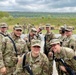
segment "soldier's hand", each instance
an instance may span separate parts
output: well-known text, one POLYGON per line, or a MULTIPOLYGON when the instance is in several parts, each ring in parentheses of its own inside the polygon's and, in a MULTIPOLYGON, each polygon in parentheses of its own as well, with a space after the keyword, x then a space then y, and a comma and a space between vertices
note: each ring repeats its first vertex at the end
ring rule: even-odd
POLYGON ((18 63, 21 63, 22 59, 22 57, 18 56, 18 63))
POLYGON ((67 72, 64 66, 60 66, 60 68, 62 71, 67 72))
POLYGON ((25 37, 24 40, 27 41, 28 41, 28 38, 25 37))
POLYGON ((6 74, 6 67, 4 67, 0 69, 0 71, 2 74, 6 74))
POLYGON ((48 54, 49 57, 52 57, 53 55, 52 51, 51 53, 50 51, 48 54))

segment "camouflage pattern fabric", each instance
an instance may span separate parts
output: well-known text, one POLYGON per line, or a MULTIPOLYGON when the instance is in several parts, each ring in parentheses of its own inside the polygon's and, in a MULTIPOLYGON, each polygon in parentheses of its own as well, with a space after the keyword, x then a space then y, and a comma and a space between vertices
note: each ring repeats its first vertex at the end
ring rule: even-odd
POLYGON ((65 38, 63 43, 62 46, 72 48, 75 52, 76 50, 76 45, 75 41, 76 41, 74 37, 70 36, 71 37, 67 37, 65 38))
MULTIPOLYGON (((30 65, 34 75, 49 75, 49 62, 47 57, 45 56, 47 55, 45 55, 41 53, 40 53, 38 57, 34 58, 34 56, 33 58, 30 51, 26 56, 26 61, 24 61, 30 65)), ((15 73, 14 71, 14 75, 29 75, 29 74, 25 68, 25 72, 23 72, 22 63, 23 62, 21 62, 17 64, 17 67, 15 73)))
MULTIPOLYGON (((4 65, 7 69, 7 74, 5 75, 10 75, 14 72, 12 71, 15 71, 15 69, 17 62, 16 51, 15 53, 14 47, 11 40, 7 37, 4 37, 2 41, 2 45, 0 45, 1 46, 0 51, 0 55, 1 53, 0 57, 0 61, 3 61, 1 62, 0 63, 1 64, 0 67, 2 67, 4 65), (10 68, 11 68, 11 69, 10 70, 10 68)), ((17 49, 17 51, 18 55, 22 55, 23 53, 28 52, 28 50, 27 46, 25 42, 22 38, 18 37, 18 39, 13 33, 11 36, 13 39, 16 45, 17 49)))
MULTIPOLYGON (((61 47, 61 49, 60 53, 55 53, 55 57, 58 58, 62 58, 72 69, 76 71, 76 60, 73 59, 74 55, 74 51, 72 49, 65 47, 61 47)), ((58 73, 60 75, 64 75, 64 74, 64 72, 60 70, 59 66, 60 67, 62 65, 64 65, 60 62, 56 62, 58 73)), ((53 62, 53 58, 52 57, 48 57, 50 62, 50 70, 51 70, 53 66, 52 67, 53 62)), ((65 75, 69 75, 67 74, 65 74, 65 75)))
POLYGON ((58 37, 59 40, 62 47, 64 41, 66 37, 67 36, 62 36, 62 35, 58 37))
POLYGON ((50 48, 50 43, 49 45, 50 40, 54 39, 55 37, 55 36, 52 32, 50 33, 46 33, 44 38, 45 40, 44 48, 44 52, 47 56, 50 48))
POLYGON ((37 36, 37 39, 41 40, 40 33, 37 33, 36 38, 37 36))
POLYGON ((27 44, 28 50, 31 51, 30 46, 31 48, 31 40, 34 39, 40 39, 38 38, 34 35, 35 36, 30 36, 30 34, 28 34, 26 38, 27 38, 26 42, 27 44))

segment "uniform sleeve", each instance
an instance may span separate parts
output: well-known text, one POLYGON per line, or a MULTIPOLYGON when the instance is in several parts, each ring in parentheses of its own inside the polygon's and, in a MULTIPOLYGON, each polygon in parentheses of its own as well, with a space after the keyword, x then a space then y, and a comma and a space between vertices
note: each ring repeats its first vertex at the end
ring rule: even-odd
POLYGON ((52 39, 55 39, 56 37, 54 33, 52 33, 52 39))
POLYGON ((73 58, 75 53, 74 52, 72 49, 68 49, 70 50, 67 50, 67 58, 70 60, 65 59, 67 60, 65 60, 68 65, 74 70, 76 71, 76 60, 73 58))
POLYGON ((0 68, 4 67, 3 57, 2 56, 2 52, 0 50, 0 68))
POLYGON ((24 48, 24 53, 25 53, 29 52, 26 42, 24 48))
POLYGON ((2 48, 2 43, 0 43, 0 68, 4 67, 4 65, 3 56, 1 48, 2 48))
POLYGON ((43 62, 42 74, 43 75, 49 75, 49 62, 47 57, 45 55, 44 59, 45 58, 43 62))
POLYGON ((73 49, 75 52, 76 50, 76 41, 73 39, 71 39, 69 43, 69 47, 73 49))
POLYGON ((23 55, 18 62, 16 66, 16 70, 14 71, 13 75, 24 75, 22 74, 23 68, 22 67, 23 55))
MULTIPOLYGON (((51 55, 50 57, 48 52, 48 54, 49 64, 49 74, 52 75, 53 71, 53 56, 51 55)), ((52 52, 52 50, 49 51, 52 52)))

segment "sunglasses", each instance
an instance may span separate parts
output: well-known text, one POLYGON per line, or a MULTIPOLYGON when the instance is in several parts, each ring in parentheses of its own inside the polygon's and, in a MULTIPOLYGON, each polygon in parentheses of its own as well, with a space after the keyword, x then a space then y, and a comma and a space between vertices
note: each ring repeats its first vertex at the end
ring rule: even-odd
POLYGON ((18 31, 22 32, 22 30, 15 30, 18 31))
POLYGON ((1 27, 4 28, 8 28, 6 27, 1 27))
POLYGON ((40 46, 32 46, 35 48, 40 48, 40 46))
POLYGON ((66 32, 72 32, 67 30, 66 30, 66 32))

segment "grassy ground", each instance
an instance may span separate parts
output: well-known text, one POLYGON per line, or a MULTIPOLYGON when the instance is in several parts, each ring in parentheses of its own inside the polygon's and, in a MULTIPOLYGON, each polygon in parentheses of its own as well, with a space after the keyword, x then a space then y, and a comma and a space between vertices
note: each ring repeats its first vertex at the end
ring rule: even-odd
POLYGON ((44 26, 45 24, 50 23, 50 24, 55 26, 58 27, 65 24, 75 26, 76 28, 76 18, 48 18, 50 17, 46 18, 45 17, 43 18, 44 17, 39 18, 41 17, 37 18, 24 18, 26 17, 15 18, 11 17, 7 18, 3 17, 5 18, 0 19, 0 22, 5 22, 9 25, 13 25, 17 23, 24 24, 28 24, 26 25, 30 24, 34 24, 35 26, 42 25, 44 26))
MULTIPOLYGON (((32 18, 28 18, 22 17, 18 18, 14 18, 11 16, 8 18, 4 17, 0 19, 0 22, 6 22, 9 26, 9 32, 11 32, 14 25, 18 23, 22 25, 25 24, 26 24, 27 27, 29 24, 33 25, 37 28, 41 26, 43 27, 44 26, 48 23, 56 29, 51 31, 55 32, 53 33, 58 33, 58 31, 59 27, 65 24, 71 26, 73 26, 75 29, 73 32, 75 33, 73 34, 76 34, 76 18, 75 17, 73 18, 54 18, 44 17, 40 17, 36 18, 38 17, 34 18, 36 17, 32 18)), ((44 33, 47 31, 43 30, 43 34, 44 33)), ((27 31, 26 30, 26 32, 27 32, 27 31)))

